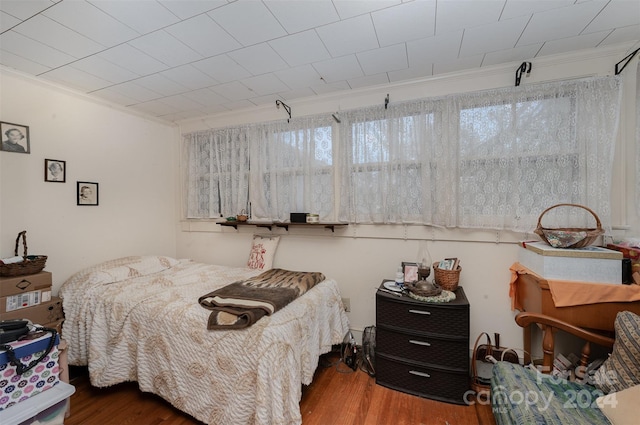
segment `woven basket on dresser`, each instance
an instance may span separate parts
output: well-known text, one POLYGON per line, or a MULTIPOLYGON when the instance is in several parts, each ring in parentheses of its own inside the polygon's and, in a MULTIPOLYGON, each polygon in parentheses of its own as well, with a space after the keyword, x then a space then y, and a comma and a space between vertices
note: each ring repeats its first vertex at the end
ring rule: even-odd
POLYGON ((40 255, 34 256, 28 256, 28 250, 26 240, 26 231, 23 231, 18 234, 15 245, 15 256, 18 256, 18 250, 20 239, 22 236, 23 244, 23 261, 19 263, 4 264, 0 265, 0 276, 5 277, 12 277, 38 273, 44 269, 48 257, 40 255))
POLYGON ((459 265, 456 270, 443 270, 438 267, 439 263, 434 261, 433 266, 435 283, 439 285, 442 289, 450 291, 454 291, 458 288, 459 276, 462 269, 459 265))
POLYGON ((602 229, 601 222, 597 214, 586 206, 575 204, 570 204, 558 204, 550 207, 541 213, 538 220, 537 227, 533 232, 537 234, 548 244, 557 248, 571 248, 569 249, 582 248, 591 245, 598 237, 604 234, 604 230, 602 229), (589 212, 594 217, 596 224, 596 228, 558 228, 552 229, 543 227, 541 222, 544 215, 551 210, 558 207, 576 207, 581 208, 589 212), (564 244, 556 246, 548 239, 556 234, 561 236, 564 234, 577 234, 584 235, 583 239, 577 242, 564 244))

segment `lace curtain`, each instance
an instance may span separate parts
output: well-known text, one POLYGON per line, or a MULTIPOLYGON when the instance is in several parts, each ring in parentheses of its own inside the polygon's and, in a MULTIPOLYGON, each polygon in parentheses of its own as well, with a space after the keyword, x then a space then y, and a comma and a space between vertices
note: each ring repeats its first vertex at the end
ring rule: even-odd
MULTIPOLYGON (((539 214, 549 206, 559 203, 585 204, 595 210, 606 226, 610 225, 610 195, 613 154, 621 97, 620 79, 614 78, 594 78, 453 95, 421 102, 411 102, 384 108, 369 108, 345 113, 340 135, 341 192, 340 219, 358 223, 419 223, 450 227, 500 229, 529 231, 535 227, 539 214)), ((593 217, 579 209, 557 209, 545 216, 545 225, 593 227, 593 217)))
POLYGON ((183 148, 185 176, 186 218, 216 218, 222 216, 236 215, 243 209, 247 209, 249 200, 249 152, 250 130, 249 126, 240 128, 228 128, 191 133, 184 136, 183 148))
POLYGON ((251 145, 251 192, 252 212, 253 218, 267 218, 280 221, 289 220, 290 212, 303 212, 319 214, 322 221, 334 220, 334 180, 332 129, 333 118, 329 117, 306 117, 294 119, 289 123, 282 121, 262 124, 254 126, 255 136, 251 145))

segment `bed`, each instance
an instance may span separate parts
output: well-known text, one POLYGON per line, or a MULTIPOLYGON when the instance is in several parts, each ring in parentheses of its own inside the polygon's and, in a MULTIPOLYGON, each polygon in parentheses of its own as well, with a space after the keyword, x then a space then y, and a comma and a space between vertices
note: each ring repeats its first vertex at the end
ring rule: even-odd
POLYGON ((209 312, 198 304, 198 297, 233 282, 259 275, 260 270, 212 265, 163 257, 129 257, 107 262, 77 273, 64 283, 60 291, 65 315, 62 335, 69 343, 69 363, 73 365, 88 365, 91 382, 95 387, 106 387, 128 381, 137 381, 141 390, 157 394, 179 409, 206 423, 213 424, 301 424, 299 404, 303 384, 310 385, 320 354, 330 351, 332 344, 340 343, 348 328, 348 321, 343 309, 337 284, 334 280, 326 279, 273 315, 265 317, 247 329, 237 330, 210 331, 206 329, 209 312))

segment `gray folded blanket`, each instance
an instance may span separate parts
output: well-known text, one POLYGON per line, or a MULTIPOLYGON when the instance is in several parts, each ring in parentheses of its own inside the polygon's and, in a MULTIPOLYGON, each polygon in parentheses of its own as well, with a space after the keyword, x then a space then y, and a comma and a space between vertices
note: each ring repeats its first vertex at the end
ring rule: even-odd
POLYGON ((211 330, 220 329, 242 329, 250 326, 266 315, 271 315, 302 295, 318 283, 325 280, 325 276, 318 272, 301 272, 278 269, 271 269, 255 277, 242 281, 235 282, 199 298, 199 302, 201 306, 212 311, 209 317, 207 329, 211 330))

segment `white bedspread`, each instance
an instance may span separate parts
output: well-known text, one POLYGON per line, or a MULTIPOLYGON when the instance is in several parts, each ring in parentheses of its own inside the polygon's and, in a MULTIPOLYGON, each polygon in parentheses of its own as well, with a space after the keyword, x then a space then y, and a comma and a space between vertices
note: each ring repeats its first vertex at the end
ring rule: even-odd
POLYGON ((69 362, 73 365, 88 365, 92 385, 104 387, 127 381, 138 381, 141 390, 158 394, 177 408, 206 423, 213 424, 300 424, 301 384, 310 384, 317 365, 319 355, 330 350, 332 344, 340 343, 348 327, 348 321, 341 307, 339 290, 335 281, 327 279, 272 316, 263 318, 246 330, 209 331, 205 328, 210 312, 198 305, 198 297, 227 284, 259 274, 257 270, 200 264, 185 260, 178 261, 161 257, 151 257, 172 262, 165 271, 148 274, 135 268, 135 256, 110 262, 79 273, 67 281, 60 290, 66 319, 62 334, 69 344, 69 362), (109 276, 139 276, 111 282, 104 277, 105 273, 109 276))

